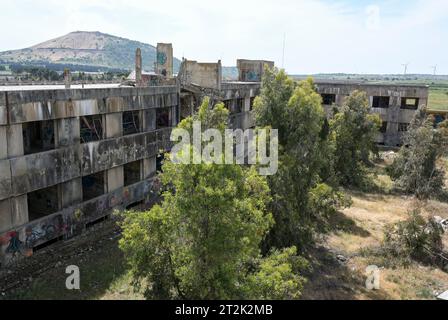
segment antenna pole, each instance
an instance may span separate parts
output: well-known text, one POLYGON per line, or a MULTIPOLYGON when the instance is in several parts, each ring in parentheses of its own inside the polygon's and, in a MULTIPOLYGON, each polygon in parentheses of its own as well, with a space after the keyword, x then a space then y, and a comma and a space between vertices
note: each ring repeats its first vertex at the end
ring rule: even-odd
POLYGON ((285 51, 286 37, 286 33, 284 33, 283 42, 282 58, 282 69, 284 69, 284 65, 285 51))

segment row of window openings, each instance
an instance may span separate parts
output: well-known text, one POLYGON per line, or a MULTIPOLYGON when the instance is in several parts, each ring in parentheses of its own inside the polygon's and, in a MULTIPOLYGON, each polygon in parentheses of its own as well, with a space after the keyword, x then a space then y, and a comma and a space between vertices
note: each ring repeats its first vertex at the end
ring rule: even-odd
MULTIPOLYGON (((39 121, 23 123, 22 128, 23 134, 24 155, 47 151, 55 148, 55 128, 53 119, 45 121, 39 121)), ((104 139, 104 123, 102 115, 93 115, 91 116, 84 116, 80 117, 80 139, 81 143, 85 143, 104 139)), ((139 111, 127 111, 122 113, 122 128, 124 136, 141 132, 142 127, 140 113, 139 111)), ((156 129, 166 128, 171 126, 171 108, 158 108, 156 111, 156 129)))
MULTIPOLYGON (((404 132, 408 131, 409 125, 409 123, 399 123, 398 126, 398 132, 404 132)), ((381 126, 380 128, 380 132, 382 133, 386 133, 387 131, 388 122, 384 121, 383 121, 381 126)))
MULTIPOLYGON (((390 104, 390 96, 373 96, 372 101, 372 108, 389 108, 390 104)), ((419 104, 419 98, 410 98, 404 97, 406 98, 401 98, 401 109, 417 109, 419 104)), ((321 94, 323 105, 332 105, 336 103, 336 94, 321 94)))
MULTIPOLYGON (((243 112, 245 103, 245 99, 243 98, 237 98, 239 99, 228 100, 224 100, 223 102, 225 107, 229 110, 230 114, 237 114, 243 112)), ((255 99, 255 97, 251 97, 250 100, 249 110, 253 110, 254 103, 255 99)))
MULTIPOLYGON (((28 208, 29 221, 35 220, 62 210, 60 185, 57 185, 34 191, 27 194, 28 208)), ((107 189, 106 182, 106 177, 107 171, 102 171, 97 173, 83 177, 82 178, 82 202, 87 201, 101 196, 105 194, 107 189)), ((123 170, 124 186, 128 186, 136 183, 142 180, 142 160, 140 160, 123 165, 123 170)))

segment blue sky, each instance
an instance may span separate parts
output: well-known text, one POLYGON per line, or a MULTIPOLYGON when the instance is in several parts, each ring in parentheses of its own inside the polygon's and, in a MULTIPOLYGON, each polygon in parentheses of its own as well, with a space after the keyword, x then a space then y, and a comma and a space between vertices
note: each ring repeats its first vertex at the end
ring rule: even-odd
POLYGON ((403 73, 402 63, 409 63, 409 73, 432 73, 430 66, 438 65, 438 74, 448 74, 448 0, 385 0, 379 1, 357 0, 218 0, 171 0, 167 1, 135 0, 0 0, 0 51, 27 47, 75 30, 99 31, 148 43, 173 42, 175 56, 202 61, 216 61, 221 58, 224 65, 236 65, 236 58, 263 59, 275 60, 277 66, 282 66, 283 38, 286 34, 284 68, 290 73, 327 73, 334 72, 357 73, 403 73))

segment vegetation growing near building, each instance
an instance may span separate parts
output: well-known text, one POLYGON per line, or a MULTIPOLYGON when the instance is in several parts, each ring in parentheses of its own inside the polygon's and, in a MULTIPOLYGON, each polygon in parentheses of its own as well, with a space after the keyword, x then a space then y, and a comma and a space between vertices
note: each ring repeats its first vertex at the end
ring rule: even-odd
POLYGON ((369 103, 365 92, 355 91, 346 99, 345 103, 340 110, 330 122, 331 133, 330 134, 330 139, 334 145, 334 171, 340 183, 345 186, 351 186, 360 187, 366 184, 366 173, 365 166, 369 161, 370 152, 376 152, 375 138, 381 125, 381 120, 377 114, 369 114, 369 103))
POLYGON ((424 199, 438 195, 442 192, 444 184, 444 168, 438 165, 439 159, 448 153, 448 122, 441 123, 438 127, 434 127, 434 119, 426 114, 425 110, 421 108, 415 114, 398 156, 389 169, 389 174, 395 181, 397 186, 401 188, 406 192, 414 194, 419 198, 424 199))
MULTIPOLYGON (((163 202, 144 213, 128 212, 124 214, 123 236, 119 243, 127 258, 136 287, 144 286, 145 297, 160 299, 178 298, 187 299, 262 299, 275 298, 280 299, 299 298, 304 281, 299 272, 306 266, 306 260, 297 256, 295 247, 273 251, 265 257, 261 256, 260 245, 274 221, 268 207, 271 200, 269 188, 265 177, 258 175, 254 167, 248 168, 238 165, 199 164, 179 165, 172 163, 168 159, 163 166, 162 182, 167 189, 163 194, 163 202)), ((203 120, 203 131, 209 127, 218 128, 223 132, 229 114, 222 103, 210 109, 206 99, 195 118, 203 120)), ((179 127, 191 130, 192 118, 187 118, 180 123, 179 127)))
POLYGON ((260 97, 256 99, 254 109, 257 125, 261 127, 270 126, 279 130, 279 170, 277 174, 268 178, 273 198, 272 209, 276 223, 267 240, 266 247, 287 247, 293 245, 303 247, 312 243, 313 237, 316 231, 324 229, 328 214, 348 204, 344 196, 328 184, 334 180, 331 171, 331 148, 328 138, 328 124, 321 103, 321 96, 315 92, 312 79, 302 81, 297 84, 282 71, 265 69, 260 97))

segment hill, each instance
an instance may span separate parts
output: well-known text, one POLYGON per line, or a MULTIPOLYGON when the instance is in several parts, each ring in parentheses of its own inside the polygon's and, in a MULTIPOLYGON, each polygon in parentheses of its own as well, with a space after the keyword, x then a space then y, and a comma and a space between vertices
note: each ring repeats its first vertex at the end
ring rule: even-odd
MULTIPOLYGON (((153 71, 156 55, 156 48, 152 45, 99 32, 93 32, 78 31, 23 49, 0 52, 0 62, 8 64, 55 66, 61 65, 70 66, 71 69, 78 67, 81 71, 88 67, 93 67, 99 70, 115 69, 126 70, 130 70, 134 69, 135 63, 135 49, 139 47, 142 51, 143 65, 144 70, 153 71)), ((174 58, 174 72, 177 72, 180 65, 180 60, 174 58)))

